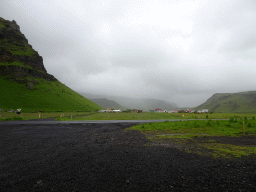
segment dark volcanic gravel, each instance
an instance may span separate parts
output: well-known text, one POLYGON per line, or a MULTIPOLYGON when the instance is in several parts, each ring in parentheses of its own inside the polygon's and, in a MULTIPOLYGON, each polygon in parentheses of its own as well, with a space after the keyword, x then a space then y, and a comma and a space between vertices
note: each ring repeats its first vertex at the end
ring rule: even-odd
POLYGON ((137 131, 132 131, 124 132, 124 128, 130 127, 135 124, 124 123, 104 124, 64 124, 46 125, 42 124, 34 125, 5 125, 0 123, 0 191, 116 191, 233 191, 256 191, 256 165, 255 158, 245 158, 233 160, 215 159, 208 157, 204 157, 194 154, 188 154, 174 147, 170 147, 151 145, 153 146, 142 146, 145 144, 149 144, 144 135, 137 131))

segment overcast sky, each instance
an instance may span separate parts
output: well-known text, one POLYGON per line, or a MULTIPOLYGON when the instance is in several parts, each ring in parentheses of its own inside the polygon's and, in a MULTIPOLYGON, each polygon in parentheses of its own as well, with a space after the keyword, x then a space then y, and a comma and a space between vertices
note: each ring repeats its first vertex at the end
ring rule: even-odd
POLYGON ((0 0, 0 17, 9 20, 15 20, 33 48, 43 57, 45 67, 48 73, 52 74, 60 81, 75 91, 93 94, 118 95, 137 98, 149 98, 160 99, 176 103, 180 107, 193 107, 203 103, 215 93, 231 93, 255 90, 256 80, 256 0, 250 0, 0 0))

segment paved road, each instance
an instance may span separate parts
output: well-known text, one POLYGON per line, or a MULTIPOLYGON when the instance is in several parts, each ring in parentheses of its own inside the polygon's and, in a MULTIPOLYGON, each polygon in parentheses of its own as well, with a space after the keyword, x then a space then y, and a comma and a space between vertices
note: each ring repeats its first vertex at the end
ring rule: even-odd
MULTIPOLYGON (((183 121, 202 120, 210 120, 208 119, 178 119, 160 120, 100 120, 82 121, 54 121, 53 119, 51 120, 43 119, 41 120, 34 120, 8 121, 0 121, 0 125, 9 124, 87 124, 104 123, 102 124, 111 123, 139 123, 137 124, 156 122, 175 121, 183 121)), ((210 119, 213 120, 229 120, 227 119, 210 119)))

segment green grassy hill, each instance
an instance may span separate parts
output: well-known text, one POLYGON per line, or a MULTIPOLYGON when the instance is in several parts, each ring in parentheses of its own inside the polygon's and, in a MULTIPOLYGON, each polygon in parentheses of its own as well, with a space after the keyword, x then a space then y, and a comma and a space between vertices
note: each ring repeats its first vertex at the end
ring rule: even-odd
POLYGON ((195 108, 197 109, 207 109, 211 112, 215 112, 230 113, 255 113, 256 111, 256 91, 248 91, 250 92, 230 93, 219 93, 215 94, 204 103, 195 108))
POLYGON ((44 79, 38 78, 27 77, 22 79, 18 78, 19 84, 16 79, 0 76, 0 85, 1 89, 0 100, 0 108, 3 108, 5 112, 10 109, 17 110, 15 109, 21 108, 22 112, 45 111, 45 112, 50 111, 95 111, 103 108, 82 96, 77 93, 69 88, 58 81, 48 81, 44 79), (33 88, 30 87, 34 84, 33 88))
POLYGON ((21 33, 20 28, 15 21, 9 21, 0 17, 0 92, 1 90, 0 99, 0 109, 6 111, 11 109, 16 110, 21 107, 22 112, 30 112, 43 111, 47 112, 54 111, 96 111, 103 108, 82 96, 61 83, 52 75, 48 74, 44 66, 42 57, 28 43, 28 41, 25 36, 21 33))

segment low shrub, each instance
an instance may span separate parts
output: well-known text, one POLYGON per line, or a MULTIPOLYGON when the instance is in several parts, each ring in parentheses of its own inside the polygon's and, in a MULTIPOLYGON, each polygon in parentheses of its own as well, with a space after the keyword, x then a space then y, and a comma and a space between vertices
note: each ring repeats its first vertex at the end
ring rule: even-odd
POLYGON ((194 129, 195 128, 201 127, 195 122, 193 124, 194 129))
POLYGON ((23 118, 21 117, 10 117, 8 118, 2 119, 6 121, 19 120, 23 120, 23 118))
POLYGON ((206 124, 207 127, 210 127, 211 125, 211 121, 209 119, 206 124))

